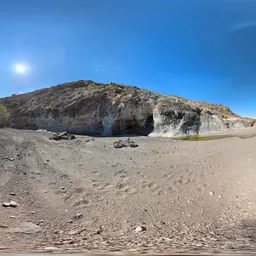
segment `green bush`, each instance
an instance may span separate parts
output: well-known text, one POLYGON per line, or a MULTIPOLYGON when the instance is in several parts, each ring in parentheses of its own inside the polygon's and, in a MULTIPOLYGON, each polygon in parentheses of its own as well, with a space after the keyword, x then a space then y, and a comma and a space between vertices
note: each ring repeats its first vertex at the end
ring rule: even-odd
POLYGON ((1 105, 0 106, 0 127, 5 127, 10 117, 10 114, 5 106, 1 105))
POLYGON ((224 119, 228 119, 228 116, 224 115, 222 115, 223 120, 224 119))

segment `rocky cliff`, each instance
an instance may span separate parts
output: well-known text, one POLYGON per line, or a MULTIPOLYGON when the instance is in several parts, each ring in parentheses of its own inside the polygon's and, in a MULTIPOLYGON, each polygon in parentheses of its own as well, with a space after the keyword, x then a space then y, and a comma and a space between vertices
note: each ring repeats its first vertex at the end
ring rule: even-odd
POLYGON ((224 133, 234 129, 252 127, 256 121, 249 118, 242 118, 235 114, 227 107, 217 104, 210 104, 203 102, 194 102, 178 97, 172 96, 170 97, 164 97, 158 100, 157 104, 153 111, 154 127, 154 131, 150 135, 152 136, 179 137, 191 135, 209 135, 209 134, 222 132, 224 133))
POLYGON ((253 126, 255 120, 251 119, 242 118, 232 112, 228 108, 221 105, 215 105, 202 102, 194 102, 175 96, 164 96, 147 90, 143 90, 136 87, 120 85, 113 83, 107 84, 95 83, 92 81, 78 81, 60 85, 26 94, 18 95, 0 99, 0 104, 6 106, 11 115, 8 125, 10 127, 24 129, 44 129, 52 131, 67 131, 71 133, 110 136, 131 133, 143 135, 158 136, 166 136, 173 137, 191 135, 202 135, 224 131, 236 128, 243 128, 253 126))

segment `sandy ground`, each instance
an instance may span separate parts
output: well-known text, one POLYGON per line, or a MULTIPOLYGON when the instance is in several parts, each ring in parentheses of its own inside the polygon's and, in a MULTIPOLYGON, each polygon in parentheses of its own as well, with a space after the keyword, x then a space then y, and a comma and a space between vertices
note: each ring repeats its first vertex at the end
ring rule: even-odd
POLYGON ((239 130, 239 134, 249 138, 241 138, 235 137, 212 141, 181 141, 162 138, 136 137, 131 139, 139 144, 139 148, 129 148, 115 149, 112 144, 118 138, 97 138, 88 142, 88 137, 78 136, 76 140, 66 141, 49 141, 50 134, 42 132, 7 129, 0 130, 0 203, 15 201, 18 207, 5 207, 0 204, 0 250, 8 251, 44 250, 48 251, 65 250, 73 251, 141 253, 161 253, 195 251, 213 252, 239 250, 254 250, 256 243, 256 137, 249 137, 256 134, 256 127, 245 130, 239 130), (142 227, 143 231, 135 232, 136 227, 142 227))

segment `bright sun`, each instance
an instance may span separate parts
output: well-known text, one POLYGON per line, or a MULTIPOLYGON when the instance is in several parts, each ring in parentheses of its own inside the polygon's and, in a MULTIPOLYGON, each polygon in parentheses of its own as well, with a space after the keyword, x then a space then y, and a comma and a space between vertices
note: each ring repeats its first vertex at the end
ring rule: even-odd
POLYGON ((14 66, 16 72, 22 74, 26 73, 27 69, 28 69, 27 66, 26 66, 22 64, 16 64, 15 67, 14 66))

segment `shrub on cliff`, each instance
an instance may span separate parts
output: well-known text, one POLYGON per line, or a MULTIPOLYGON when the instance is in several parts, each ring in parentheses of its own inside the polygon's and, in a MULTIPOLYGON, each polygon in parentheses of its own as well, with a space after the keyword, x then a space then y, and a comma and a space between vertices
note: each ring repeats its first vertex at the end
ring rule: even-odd
POLYGON ((10 114, 5 106, 1 105, 0 106, 0 127, 5 127, 10 117, 10 114))

